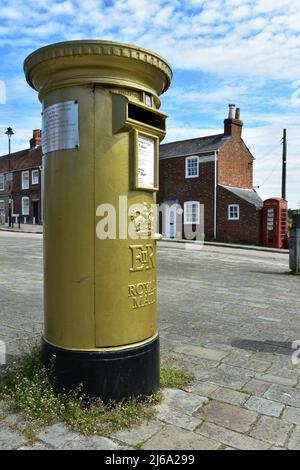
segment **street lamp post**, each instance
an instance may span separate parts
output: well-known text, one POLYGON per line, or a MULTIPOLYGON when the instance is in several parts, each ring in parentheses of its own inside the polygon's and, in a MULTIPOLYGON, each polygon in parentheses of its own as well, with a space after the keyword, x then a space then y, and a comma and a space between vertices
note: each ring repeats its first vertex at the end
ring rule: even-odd
POLYGON ((5 133, 8 137, 9 150, 8 159, 8 174, 9 190, 9 227, 13 226, 12 225, 12 181, 11 162, 11 138, 14 133, 11 127, 8 127, 5 133))

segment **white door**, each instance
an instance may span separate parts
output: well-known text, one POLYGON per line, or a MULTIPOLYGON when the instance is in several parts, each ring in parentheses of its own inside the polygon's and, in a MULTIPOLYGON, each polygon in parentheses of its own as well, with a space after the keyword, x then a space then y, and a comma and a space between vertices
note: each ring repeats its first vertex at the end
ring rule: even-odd
POLYGON ((172 207, 168 207, 170 209, 166 210, 165 219, 165 232, 164 236, 167 238, 175 238, 176 236, 176 209, 172 207))

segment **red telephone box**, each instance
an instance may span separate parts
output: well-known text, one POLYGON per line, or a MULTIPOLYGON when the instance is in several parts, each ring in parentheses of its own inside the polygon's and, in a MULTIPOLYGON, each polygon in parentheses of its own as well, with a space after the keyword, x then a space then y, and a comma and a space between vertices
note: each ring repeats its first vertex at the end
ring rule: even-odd
POLYGON ((262 224, 263 234, 262 238, 263 242, 263 246, 268 247, 282 248, 286 248, 288 243, 288 207, 286 199, 281 198, 271 198, 264 201, 263 206, 263 215, 262 224))

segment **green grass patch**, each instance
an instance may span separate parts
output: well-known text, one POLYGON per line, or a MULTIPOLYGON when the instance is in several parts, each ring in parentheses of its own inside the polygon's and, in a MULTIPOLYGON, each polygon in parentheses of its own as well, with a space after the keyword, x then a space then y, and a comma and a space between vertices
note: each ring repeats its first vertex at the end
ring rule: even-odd
POLYGON ((300 271, 297 272, 293 271, 290 271, 283 273, 287 275, 300 276, 300 271))
MULTIPOLYGON (((74 393, 56 395, 48 374, 42 362, 40 345, 30 346, 16 362, 6 367, 0 386, 0 399, 4 399, 10 412, 20 413, 28 422, 27 432, 29 441, 34 442, 36 430, 41 426, 52 424, 59 421, 63 422, 73 430, 88 435, 106 435, 118 430, 129 428, 136 424, 151 420, 155 417, 155 411, 153 406, 161 401, 162 394, 158 393, 143 401, 132 400, 115 404, 106 405, 99 399, 89 399, 81 394, 79 389, 74 393)), ((166 366, 161 369, 161 386, 171 388, 184 388, 192 382, 193 376, 175 368, 166 366)))
POLYGON ((181 389, 189 385, 193 381, 194 377, 193 375, 185 373, 184 371, 180 370, 170 367, 162 367, 161 369, 160 378, 160 382, 162 387, 171 388, 179 388, 181 389))
MULTIPOLYGON (((40 347, 35 345, 15 363, 6 368, 0 387, 0 397, 5 400, 12 412, 20 413, 23 417, 35 426, 48 425, 61 420, 72 429, 87 435, 95 434, 100 435, 107 434, 122 429, 129 428, 134 424, 138 424, 153 419, 155 415, 153 405, 158 403, 161 398, 160 394, 156 394, 145 401, 132 400, 118 404, 104 405, 99 399, 91 400, 81 395, 79 390, 71 394, 57 395, 55 394, 47 373, 42 363, 40 347)), ((34 436, 30 429, 31 440, 34 441, 34 436)))

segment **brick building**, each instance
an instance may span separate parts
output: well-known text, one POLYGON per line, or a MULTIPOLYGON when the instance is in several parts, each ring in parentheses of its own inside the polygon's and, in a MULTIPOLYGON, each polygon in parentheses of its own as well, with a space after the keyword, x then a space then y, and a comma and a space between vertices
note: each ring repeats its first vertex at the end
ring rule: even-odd
POLYGON ((30 140, 30 148, 7 155, 0 156, 0 218, 8 223, 9 211, 9 198, 11 198, 13 219, 16 220, 16 215, 20 216, 21 223, 41 223, 42 219, 42 192, 41 188, 42 178, 41 179, 42 163, 41 130, 33 130, 33 136, 30 140))
MULTIPOLYGON (((261 243, 261 215, 262 201, 253 187, 253 164, 254 158, 242 138, 242 131, 243 123, 240 119, 240 109, 230 104, 228 116, 224 121, 224 132, 221 134, 162 144, 160 148, 160 189, 158 195, 158 202, 173 206, 179 204, 183 209, 184 223, 193 225, 200 224, 200 216, 204 217, 204 231, 206 238, 213 238, 227 241, 257 244, 261 243), (202 215, 200 208, 204 204, 204 215, 202 215)), ((161 228, 165 236, 172 238, 179 234, 177 229, 178 215, 169 211, 161 228)))

